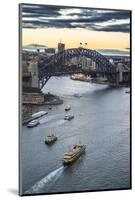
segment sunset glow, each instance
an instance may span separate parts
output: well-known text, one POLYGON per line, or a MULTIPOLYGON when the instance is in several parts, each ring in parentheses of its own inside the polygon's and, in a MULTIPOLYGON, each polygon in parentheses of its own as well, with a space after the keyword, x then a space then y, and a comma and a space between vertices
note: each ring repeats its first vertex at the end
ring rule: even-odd
POLYGON ((97 10, 99 9, 72 8, 57 6, 42 6, 44 5, 33 6, 23 5, 22 10, 22 42, 23 46, 31 44, 35 44, 44 45, 48 47, 52 47, 56 48, 59 41, 65 43, 66 48, 77 48, 81 42, 82 44, 87 43, 87 48, 94 49, 119 49, 124 50, 130 47, 130 11, 97 10))
POLYGON ((108 48, 115 49, 122 49, 129 48, 130 41, 129 34, 121 33, 103 32, 84 30, 78 29, 74 30, 66 29, 67 28, 62 29, 48 28, 46 29, 24 29, 23 32, 23 44, 24 46, 30 44, 40 44, 45 45, 49 47, 53 47, 56 48, 59 41, 61 41, 66 44, 66 48, 74 48, 79 46, 80 42, 84 43, 87 42, 87 48, 96 49, 110 49, 108 48))

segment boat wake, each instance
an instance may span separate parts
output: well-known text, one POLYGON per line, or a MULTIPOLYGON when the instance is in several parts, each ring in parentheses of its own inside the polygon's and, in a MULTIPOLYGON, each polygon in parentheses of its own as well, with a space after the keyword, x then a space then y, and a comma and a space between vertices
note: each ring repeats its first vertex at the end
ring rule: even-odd
POLYGON ((67 122, 63 119, 56 119, 58 120, 48 121, 48 124, 46 120, 46 122, 39 123, 42 124, 46 124, 46 127, 55 127, 61 125, 62 125, 67 122))
POLYGON ((50 116, 42 118, 39 120, 40 124, 43 124, 51 121, 55 119, 57 117, 55 116, 50 116))
POLYGON ((25 194, 33 194, 38 193, 47 192, 48 190, 56 181, 61 175, 63 172, 65 167, 63 166, 53 171, 39 181, 34 184, 30 189, 25 192, 25 194))
POLYGON ((60 119, 51 124, 51 126, 63 125, 66 121, 64 119, 60 119))

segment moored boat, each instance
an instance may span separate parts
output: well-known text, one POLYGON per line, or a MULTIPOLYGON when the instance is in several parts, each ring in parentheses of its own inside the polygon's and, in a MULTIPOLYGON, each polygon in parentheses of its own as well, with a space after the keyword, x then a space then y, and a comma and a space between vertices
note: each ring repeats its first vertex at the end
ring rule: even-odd
POLYGON ((38 120, 32 120, 32 121, 28 123, 27 127, 30 128, 34 127, 40 124, 38 120))
POLYGON ((63 163, 65 165, 69 165, 73 163, 75 161, 85 152, 86 146, 87 145, 81 144, 76 144, 78 145, 74 145, 72 150, 70 152, 66 153, 65 152, 63 163))
POLYGON ((49 113, 46 111, 39 111, 39 112, 32 114, 32 116, 34 119, 39 118, 49 113))
POLYGON ((47 144, 51 144, 54 143, 57 139, 57 137, 53 134, 51 134, 47 136, 45 140, 46 145, 47 144))

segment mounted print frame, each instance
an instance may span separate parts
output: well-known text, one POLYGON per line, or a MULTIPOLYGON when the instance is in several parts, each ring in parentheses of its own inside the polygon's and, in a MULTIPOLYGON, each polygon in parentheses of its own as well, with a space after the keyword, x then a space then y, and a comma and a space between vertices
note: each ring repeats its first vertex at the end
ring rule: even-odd
POLYGON ((55 194, 64 193, 85 192, 115 190, 131 189, 131 88, 131 17, 131 10, 77 7, 56 5, 28 4, 19 4, 19 11, 19 103, 19 195, 23 196, 28 195, 55 194))

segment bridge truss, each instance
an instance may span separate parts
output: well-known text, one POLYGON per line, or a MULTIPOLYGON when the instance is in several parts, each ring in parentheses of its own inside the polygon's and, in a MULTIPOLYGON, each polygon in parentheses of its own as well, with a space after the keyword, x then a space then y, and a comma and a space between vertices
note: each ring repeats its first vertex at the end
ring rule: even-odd
POLYGON ((55 54, 46 59, 44 62, 38 64, 39 72, 39 76, 40 88, 42 89, 47 82, 50 78, 52 76, 59 76, 68 74, 83 73, 90 75, 97 74, 101 74, 106 76, 110 82, 114 82, 115 80, 116 72, 117 74, 116 66, 110 62, 107 58, 98 52, 94 50, 82 48, 74 48, 70 49, 67 49, 61 52, 55 54), (95 69, 92 69, 86 72, 82 65, 74 65, 70 66, 66 64, 66 63, 70 61, 73 57, 80 58, 80 57, 84 57, 89 58, 96 63, 95 69))

